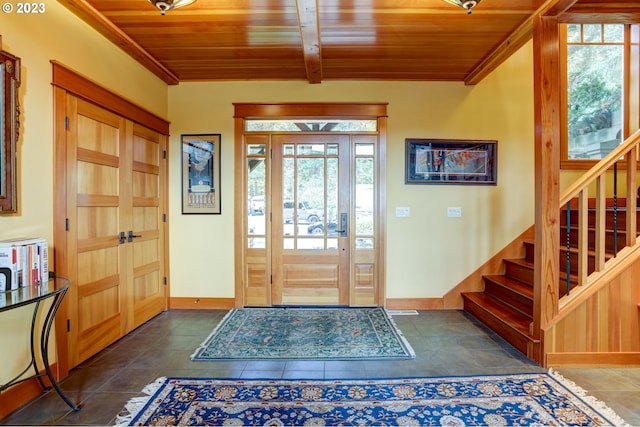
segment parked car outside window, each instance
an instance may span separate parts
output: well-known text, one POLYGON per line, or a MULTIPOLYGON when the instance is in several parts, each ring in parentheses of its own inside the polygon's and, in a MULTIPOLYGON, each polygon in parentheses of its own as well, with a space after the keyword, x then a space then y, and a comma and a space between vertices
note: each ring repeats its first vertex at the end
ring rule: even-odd
POLYGON ((264 215, 265 205, 265 201, 264 196, 255 196, 251 198, 250 207, 250 214, 253 215, 264 215))
MULTIPOLYGON (((321 210, 311 208, 307 201, 299 201, 297 209, 297 222, 303 222, 314 223, 319 221, 324 216, 321 210)), ((294 201, 283 201, 283 214, 285 223, 289 223, 293 222, 294 212, 294 201)))
MULTIPOLYGON (((324 222, 316 222, 309 225, 307 230, 309 235, 310 234, 320 235, 324 234, 324 222)), ((334 221, 329 221, 327 225, 327 235, 331 236, 332 235, 338 235, 338 224, 334 221)))

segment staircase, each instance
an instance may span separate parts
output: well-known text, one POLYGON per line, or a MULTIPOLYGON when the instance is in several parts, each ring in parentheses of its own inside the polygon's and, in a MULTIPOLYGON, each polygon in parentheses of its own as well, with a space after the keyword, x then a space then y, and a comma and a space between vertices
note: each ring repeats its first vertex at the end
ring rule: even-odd
MULTIPOLYGON (((535 360, 534 354, 540 346, 540 340, 535 338, 532 331, 533 309, 534 253, 534 241, 524 241, 524 258, 503 259, 504 273, 483 276, 485 290, 481 292, 462 292, 464 310, 476 317, 526 356, 535 360)), ((567 219, 566 208, 561 212, 560 244, 560 296, 565 296, 568 287, 571 289, 577 285, 577 274, 578 210, 572 207, 570 214, 570 232, 567 233, 567 219), (570 265, 569 286, 567 286, 567 265, 570 265), (567 234, 569 234, 569 255, 567 257, 567 234)), ((614 256, 614 249, 619 250, 625 246, 626 210, 624 206, 613 210, 611 200, 606 210, 605 228, 605 260, 614 256), (614 234, 614 219, 616 217, 617 235, 614 234), (617 246, 613 247, 615 239, 617 246)), ((590 207, 588 214, 588 245, 589 249, 588 274, 595 270, 595 231, 596 218, 594 208, 590 207)))

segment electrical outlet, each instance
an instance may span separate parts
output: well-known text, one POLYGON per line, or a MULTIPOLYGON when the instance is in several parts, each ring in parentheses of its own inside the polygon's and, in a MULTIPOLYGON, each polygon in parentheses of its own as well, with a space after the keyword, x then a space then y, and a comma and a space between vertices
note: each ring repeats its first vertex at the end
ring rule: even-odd
POLYGON ((396 217, 403 218, 410 217, 410 208, 408 207, 396 207, 396 217))
POLYGON ((462 217, 462 208, 460 207, 448 207, 447 210, 447 216, 450 218, 458 218, 462 217))

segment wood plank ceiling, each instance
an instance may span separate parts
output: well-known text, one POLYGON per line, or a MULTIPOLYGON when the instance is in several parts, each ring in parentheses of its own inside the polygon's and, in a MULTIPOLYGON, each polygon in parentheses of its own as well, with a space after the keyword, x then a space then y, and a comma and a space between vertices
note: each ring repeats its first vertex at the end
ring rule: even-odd
POLYGON ((243 80, 306 80, 314 84, 327 80, 387 80, 460 81, 474 85, 531 38, 533 16, 555 8, 568 9, 567 19, 593 16, 604 11, 621 20, 637 20, 640 15, 638 1, 574 0, 483 0, 469 15, 463 9, 440 0, 199 0, 188 6, 167 11, 164 16, 147 0, 57 0, 169 84, 190 81, 243 80))

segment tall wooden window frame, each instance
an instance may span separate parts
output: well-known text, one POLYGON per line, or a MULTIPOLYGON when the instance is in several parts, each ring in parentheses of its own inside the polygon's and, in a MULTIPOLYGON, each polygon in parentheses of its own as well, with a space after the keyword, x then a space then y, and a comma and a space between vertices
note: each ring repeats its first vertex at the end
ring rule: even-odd
MULTIPOLYGON (((640 67, 640 38, 639 31, 640 25, 634 24, 624 24, 623 61, 622 128, 622 142, 639 128, 640 114, 640 77, 639 73, 640 67)), ((568 99, 567 76, 568 71, 567 36, 568 25, 593 25, 593 23, 565 23, 560 25, 560 35, 559 39, 560 47, 560 70, 561 76, 560 81, 561 89, 560 98, 561 130, 560 135, 561 149, 560 168, 570 170, 587 170, 597 163, 600 159, 568 159, 568 99)), ((599 24, 605 26, 608 22, 603 22, 599 24)))

